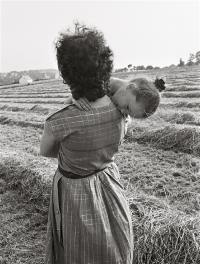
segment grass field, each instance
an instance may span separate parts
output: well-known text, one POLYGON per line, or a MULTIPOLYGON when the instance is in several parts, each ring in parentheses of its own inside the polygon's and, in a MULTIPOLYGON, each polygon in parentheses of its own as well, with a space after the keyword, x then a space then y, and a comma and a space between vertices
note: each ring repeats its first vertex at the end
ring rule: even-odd
MULTIPOLYGON (((116 157, 116 162, 119 168, 129 204, 131 208, 135 242, 134 257, 134 264, 200 264, 200 109, 200 66, 195 66, 169 70, 163 70, 117 74, 118 77, 125 78, 130 80, 136 76, 146 75, 153 79, 157 74, 166 76, 166 91, 162 93, 160 106, 155 114, 146 120, 132 120, 125 138, 116 157)), ((64 106, 66 98, 69 94, 69 89, 60 80, 24 86, 17 85, 0 87, 0 129, 1 133, 0 164, 0 219, 1 223, 0 240, 0 264, 19 264, 23 263, 38 264, 44 263, 44 253, 48 205, 52 179, 57 165, 56 159, 46 158, 39 156, 39 138, 42 133, 44 120, 50 114, 64 106)))

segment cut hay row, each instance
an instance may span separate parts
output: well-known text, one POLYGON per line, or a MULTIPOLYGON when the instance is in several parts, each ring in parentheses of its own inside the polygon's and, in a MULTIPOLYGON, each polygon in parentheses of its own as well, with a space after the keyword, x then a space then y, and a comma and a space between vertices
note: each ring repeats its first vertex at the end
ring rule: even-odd
POLYGON ((160 107, 162 107, 166 109, 171 108, 179 108, 183 109, 182 108, 186 109, 187 108, 191 108, 192 110, 196 109, 198 112, 200 107, 200 102, 193 102, 181 101, 179 102, 173 102, 175 103, 165 102, 164 104, 164 102, 160 104, 160 107))
POLYGON ((0 119, 0 124, 5 125, 5 124, 12 125, 16 125, 22 127, 27 127, 40 128, 42 129, 43 127, 43 123, 39 122, 30 121, 32 122, 21 120, 15 120, 6 116, 2 116, 1 114, 0 119))
POLYGON ((37 92, 38 91, 42 91, 43 89, 52 90, 56 89, 58 90, 60 89, 62 91, 66 90, 68 87, 67 85, 62 83, 61 81, 54 83, 48 82, 40 84, 28 85, 29 86, 20 85, 16 87, 8 86, 5 89, 1 88, 0 87, 0 92, 3 93, 8 92, 6 91, 12 92, 29 91, 33 92, 33 91, 37 92))
POLYGON ((186 92, 182 91, 184 92, 174 92, 170 91, 172 92, 166 92, 162 93, 162 97, 169 98, 174 98, 172 97, 177 98, 200 98, 200 92, 196 92, 190 91, 186 92))
POLYGON ((42 94, 40 95, 49 94, 65 94, 70 92, 67 89, 62 91, 63 90, 57 89, 59 90, 53 89, 55 90, 50 89, 52 90, 44 90, 46 89, 39 91, 35 92, 34 90, 33 92, 31 91, 27 92, 29 91, 18 91, 14 92, 10 91, 4 92, 5 93, 0 92, 0 96, 4 96, 6 95, 10 96, 13 95, 11 96, 28 95, 26 96, 33 95, 38 95, 42 94))
POLYGON ((175 125, 169 125, 162 128, 153 130, 146 129, 132 126, 127 134, 126 139, 128 142, 132 142, 136 141, 136 142, 144 144, 146 143, 151 145, 156 148, 159 148, 165 150, 172 150, 176 152, 182 152, 192 154, 199 157, 200 155, 200 129, 195 127, 191 127, 187 126, 187 127, 175 125))
POLYGON ((185 102, 194 103, 198 103, 200 102, 199 98, 194 98, 196 97, 192 98, 188 98, 190 99, 186 98, 175 98, 177 97, 172 98, 168 98, 162 97, 162 93, 161 95, 161 103, 174 103, 185 102))
POLYGON ((186 111, 174 109, 168 109, 168 111, 166 111, 166 109, 159 107, 159 108, 156 112, 151 118, 151 120, 155 120, 159 123, 161 124, 161 121, 163 124, 163 121, 174 124, 179 124, 198 125, 196 126, 200 125, 200 113, 198 113, 190 111, 186 111))
MULTIPOLYGON (((132 215, 133 230, 134 236, 134 262, 138 264, 157 263, 173 264, 182 263, 198 263, 200 260, 200 223, 199 216, 192 216, 170 207, 154 197, 149 196, 141 191, 133 188, 127 193, 127 197, 132 215)), ((56 167, 54 163, 49 160, 38 158, 37 160, 29 155, 23 155, 9 149, 4 151, 0 163, 0 178, 6 182, 7 189, 13 190, 17 190, 19 194, 26 202, 34 206, 35 211, 43 215, 47 215, 52 178, 56 167)))
POLYGON ((28 87, 26 88, 33 87, 38 85, 40 85, 38 86, 47 84, 56 85, 62 83, 60 80, 43 80, 41 81, 34 81, 34 82, 27 85, 28 84, 21 84, 17 83, 17 84, 4 85, 0 85, 0 90, 4 89, 8 89, 13 88, 13 89, 23 87, 21 88, 28 87))
POLYGON ((0 103, 0 110, 16 112, 20 112, 20 111, 28 113, 37 113, 48 114, 52 112, 52 113, 60 109, 59 105, 47 104, 46 103, 44 108, 42 105, 36 104, 22 104, 14 103, 4 104, 0 103))
POLYGON ((19 89, 12 89, 0 90, 0 94, 14 93, 12 94, 24 92, 31 93, 44 92, 42 91, 46 92, 57 91, 64 92, 70 89, 66 86, 60 86, 58 85, 54 87, 55 86, 51 86, 49 85, 48 87, 47 83, 45 87, 44 85, 39 87, 40 86, 35 86, 33 90, 33 87, 32 89, 25 87, 19 87, 19 89))
POLYGON ((35 113, 29 113, 27 116, 27 113, 22 111, 17 112, 7 111, 0 111, 0 118, 3 117, 7 117, 17 121, 17 120, 20 121, 37 122, 43 122, 47 116, 47 115, 40 113, 41 114, 35 113))
POLYGON ((64 99, 56 100, 54 99, 50 100, 51 99, 44 100, 46 99, 40 100, 18 100, 14 99, 12 100, 2 99, 1 97, 0 102, 1 103, 12 103, 27 104, 64 104, 65 102, 65 97, 64 99))
POLYGON ((192 91, 200 91, 200 85, 190 86, 182 85, 177 87, 173 85, 171 86, 167 86, 167 87, 166 91, 169 92, 167 91, 177 92, 192 91))
POLYGON ((0 168, 0 178, 6 181, 7 185, 7 189, 12 189, 17 190, 26 202, 30 202, 34 204, 39 212, 47 214, 48 210, 49 199, 50 189, 50 184, 52 181, 53 172, 56 167, 56 160, 51 160, 51 162, 47 159, 39 157, 34 157, 30 154, 26 153, 16 150, 5 147, 5 148, 0 150, 1 155, 0 168))
MULTIPOLYGON (((177 211, 171 210, 160 210, 156 211, 152 211, 143 213, 138 212, 138 216, 137 220, 133 213, 133 228, 135 243, 134 255, 133 262, 139 264, 155 264, 159 263, 172 264, 189 264, 193 263, 196 264, 200 262, 200 252, 199 254, 200 246, 200 221, 198 216, 190 217, 181 214, 177 211)), ((133 209, 134 207, 134 198, 133 201, 133 209)), ((132 207, 132 204, 129 206, 132 207)))
POLYGON ((8 98, 11 99, 16 99, 31 98, 29 99, 38 98, 44 99, 53 98, 64 98, 64 99, 68 97, 69 97, 69 93, 66 92, 61 94, 60 93, 56 93, 52 95, 50 94, 44 93, 46 94, 28 94, 24 95, 20 94, 12 95, 0 95, 0 100, 5 98, 8 99, 8 98))
POLYGON ((60 92, 62 93, 68 91, 68 88, 67 87, 63 88, 55 87, 49 87, 49 88, 46 86, 38 88, 33 89, 29 90, 31 89, 20 89, 12 90, 12 89, 4 91, 0 91, 0 94, 4 95, 9 94, 14 94, 12 95, 24 93, 30 94, 28 93, 44 93, 42 92, 46 93, 57 92, 59 93, 60 92))
POLYGON ((180 85, 185 85, 190 86, 199 84, 199 79, 197 78, 190 79, 186 76, 184 77, 172 79, 167 79, 167 83, 171 85, 179 86, 180 85))

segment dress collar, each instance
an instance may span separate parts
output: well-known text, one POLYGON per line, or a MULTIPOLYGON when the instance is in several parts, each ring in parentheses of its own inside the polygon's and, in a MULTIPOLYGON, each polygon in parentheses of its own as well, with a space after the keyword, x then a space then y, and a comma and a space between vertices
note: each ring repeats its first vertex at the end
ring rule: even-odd
POLYGON ((88 99, 84 97, 77 99, 79 100, 75 100, 72 96, 72 102, 81 110, 87 111, 92 109, 92 108, 88 100, 86 100, 88 99))

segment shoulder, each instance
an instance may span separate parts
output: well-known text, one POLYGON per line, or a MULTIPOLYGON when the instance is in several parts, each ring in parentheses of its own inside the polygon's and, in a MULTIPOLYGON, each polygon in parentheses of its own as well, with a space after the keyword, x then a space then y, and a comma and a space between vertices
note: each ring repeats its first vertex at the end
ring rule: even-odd
POLYGON ((66 105, 64 105, 66 106, 62 108, 51 114, 47 116, 46 121, 52 121, 62 116, 62 114, 66 112, 66 111, 72 109, 70 108, 74 108, 74 103, 70 103, 66 105))

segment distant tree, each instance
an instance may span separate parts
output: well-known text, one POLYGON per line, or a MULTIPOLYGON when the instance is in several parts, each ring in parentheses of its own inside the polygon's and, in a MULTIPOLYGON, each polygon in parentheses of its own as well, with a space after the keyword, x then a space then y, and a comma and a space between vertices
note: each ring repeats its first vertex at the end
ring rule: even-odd
POLYGON ((181 59, 183 58, 180 58, 179 63, 177 66, 181 67, 185 65, 185 62, 181 59))
POLYGON ((138 66, 136 66, 136 70, 145 70, 145 67, 142 65, 138 66))
POLYGON ((132 66, 132 64, 128 64, 128 68, 131 68, 132 66))
POLYGON ((157 66, 153 68, 155 69, 156 70, 160 69, 161 68, 157 66))
POLYGON ((191 66, 195 64, 194 59, 195 61, 195 55, 191 53, 190 54, 188 61, 186 65, 191 66))
POLYGON ((199 65, 200 63, 200 51, 198 51, 197 53, 196 51, 195 57, 196 61, 195 64, 199 65))
POLYGON ((171 68, 175 68, 177 66, 174 64, 172 64, 168 67, 171 68))
POLYGON ((152 70, 153 68, 153 66, 152 65, 148 65, 146 68, 146 70, 152 70))

